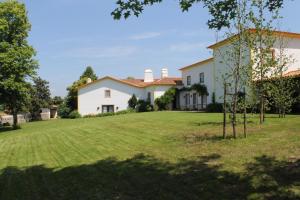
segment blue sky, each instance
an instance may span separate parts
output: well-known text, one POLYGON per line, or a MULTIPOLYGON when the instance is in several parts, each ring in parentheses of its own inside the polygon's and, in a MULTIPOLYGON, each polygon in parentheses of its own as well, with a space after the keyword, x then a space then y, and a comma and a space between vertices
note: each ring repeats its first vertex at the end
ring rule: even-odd
MULTIPOLYGON (((201 4, 195 6, 187 13, 181 13, 176 0, 168 0, 158 6, 147 8, 142 16, 138 18, 133 17, 127 20, 114 21, 110 14, 115 7, 115 0, 23 0, 27 7, 28 13, 32 26, 29 41, 37 51, 37 58, 40 64, 39 75, 50 82, 52 95, 66 96, 66 87, 79 78, 86 66, 92 65, 98 77, 108 75, 123 78, 130 76, 137 78, 142 78, 144 69, 149 68, 153 70, 156 77, 160 76, 161 67, 167 67, 171 76, 180 76, 178 68, 209 57, 212 53, 205 48, 216 41, 216 33, 208 29, 206 23, 209 18, 207 10, 202 8, 201 4)), ((299 22, 300 16, 300 0, 288 2, 282 12, 284 18, 280 24, 283 30, 295 32, 300 32, 300 26, 299 22)))

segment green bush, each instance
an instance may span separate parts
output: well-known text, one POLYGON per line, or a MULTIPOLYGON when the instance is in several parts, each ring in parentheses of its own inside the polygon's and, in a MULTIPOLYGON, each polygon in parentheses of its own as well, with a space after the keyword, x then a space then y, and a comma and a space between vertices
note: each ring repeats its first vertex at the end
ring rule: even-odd
POLYGON ((137 113, 138 112, 148 112, 153 111, 153 107, 150 103, 149 101, 142 100, 138 100, 136 108, 137 113))
POLYGON ((58 108, 58 116, 60 116, 62 118, 69 118, 70 112, 71 114, 71 109, 69 108, 65 102, 61 104, 58 108))
POLYGON ((136 111, 133 109, 127 109, 129 110, 125 110, 113 113, 101 113, 94 115, 96 114, 85 115, 84 118, 88 118, 103 117, 110 116, 121 115, 130 113, 134 113, 136 111))
POLYGON ((135 109, 138 101, 134 93, 130 99, 129 99, 128 103, 128 107, 132 109, 135 109))
POLYGON ((73 111, 69 114, 69 118, 72 119, 81 118, 81 116, 78 111, 73 111))
POLYGON ((208 104, 206 110, 206 112, 214 113, 218 113, 223 112, 223 104, 221 103, 210 103, 212 104, 208 104))
POLYGON ((169 110, 171 109, 169 105, 172 104, 175 98, 176 94, 176 90, 175 88, 171 88, 165 92, 165 94, 155 100, 155 105, 157 110, 169 110))

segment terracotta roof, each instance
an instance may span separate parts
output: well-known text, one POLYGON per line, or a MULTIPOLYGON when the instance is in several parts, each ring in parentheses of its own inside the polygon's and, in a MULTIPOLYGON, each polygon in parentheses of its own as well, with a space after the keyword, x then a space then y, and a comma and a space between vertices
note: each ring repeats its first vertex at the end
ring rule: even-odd
POLYGON ((287 77, 299 77, 300 75, 300 70, 293 70, 295 71, 291 71, 285 74, 284 76, 287 77))
POLYGON ((208 63, 213 61, 215 59, 213 58, 208 58, 210 59, 203 60, 190 65, 184 67, 179 69, 180 70, 184 70, 194 67, 208 63))
MULTIPOLYGON (((272 33, 276 36, 280 36, 290 38, 295 38, 300 39, 300 33, 296 33, 280 31, 272 31, 272 33)), ((206 48, 213 49, 219 47, 225 44, 226 44, 234 39, 237 35, 237 34, 230 37, 215 43, 215 44, 209 46, 206 48)), ((249 29, 250 33, 254 33, 258 30, 256 29, 249 29)))
POLYGON ((167 85, 174 86, 178 85, 182 85, 182 79, 180 78, 175 77, 171 77, 159 79, 154 79, 154 81, 152 82, 144 82, 144 80, 142 79, 120 79, 108 76, 102 78, 87 84, 81 86, 77 89, 81 89, 106 79, 110 79, 121 83, 136 87, 141 88, 149 87, 152 86, 167 85))

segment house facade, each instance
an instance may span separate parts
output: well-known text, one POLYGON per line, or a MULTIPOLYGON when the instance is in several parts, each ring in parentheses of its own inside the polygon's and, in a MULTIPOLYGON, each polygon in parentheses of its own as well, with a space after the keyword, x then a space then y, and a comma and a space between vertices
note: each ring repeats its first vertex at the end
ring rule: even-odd
MULTIPOLYGON (((198 109, 196 110, 204 109, 208 104, 212 103, 212 97, 214 93, 216 102, 223 103, 224 89, 224 79, 226 73, 230 70, 229 67, 231 65, 229 56, 231 56, 230 52, 233 47, 232 40, 226 39, 210 46, 207 48, 212 50, 212 57, 208 59, 189 65, 180 69, 182 73, 182 78, 184 87, 191 87, 193 84, 198 83, 206 85, 209 95, 205 96, 201 96, 195 91, 184 91, 180 93, 180 109, 198 109)), ((300 34, 287 32, 274 32, 274 35, 278 37, 272 49, 273 56, 278 56, 283 50, 286 57, 290 57, 291 61, 285 72, 287 74, 300 74, 300 34)), ((249 48, 245 47, 243 61, 244 65, 248 64, 253 58, 253 51, 249 48)))
POLYGON ((119 79, 107 76, 97 80, 89 83, 79 88, 78 93, 78 112, 82 115, 96 114, 110 112, 116 112, 128 109, 128 101, 134 93, 138 99, 147 100, 153 105, 156 98, 158 98, 163 95, 166 91, 172 87, 176 87, 182 85, 181 78, 168 77, 168 70, 164 68, 161 73, 161 78, 155 80, 153 76, 152 70, 149 69, 145 70, 144 79, 119 79))
MULTIPOLYGON (((208 49, 212 50, 212 57, 207 59, 181 68, 181 78, 172 78, 168 77, 168 69, 162 69, 161 78, 157 79, 153 79, 153 74, 151 70, 145 70, 144 79, 118 79, 111 77, 105 77, 82 86, 78 91, 78 110, 81 115, 96 114, 106 112, 115 112, 127 109, 128 105, 128 101, 134 93, 138 99, 149 100, 153 106, 155 99, 163 95, 166 91, 172 87, 178 88, 180 92, 176 99, 176 108, 183 110, 204 110, 208 104, 212 103, 213 95, 216 102, 223 102, 224 87, 223 89, 225 75, 230 69, 230 58, 231 54, 229 52, 233 50, 232 37, 209 46, 208 49), (199 95, 197 92, 190 89, 194 84, 201 84, 207 86, 208 95, 199 95)), ((274 32, 274 35, 278 37, 272 49, 272 56, 278 56, 282 50, 282 42, 284 39, 284 54, 293 59, 286 71, 287 74, 300 74, 300 34, 296 33, 282 32, 274 32)), ((249 47, 244 48, 243 64, 247 65, 253 58, 253 52, 249 47)))

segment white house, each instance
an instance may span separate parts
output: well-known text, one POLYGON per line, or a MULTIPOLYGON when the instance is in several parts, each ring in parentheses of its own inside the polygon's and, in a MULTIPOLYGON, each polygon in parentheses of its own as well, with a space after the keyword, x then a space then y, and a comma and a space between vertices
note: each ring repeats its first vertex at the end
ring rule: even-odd
MULTIPOLYGON (((214 93, 216 98, 215 98, 218 103, 223 101, 224 88, 223 90, 223 82, 222 78, 228 68, 228 61, 226 56, 231 56, 228 53, 232 47, 232 39, 226 39, 209 46, 208 49, 212 49, 214 55, 210 58, 187 66, 180 69, 182 73, 182 78, 184 87, 189 87, 196 83, 200 83, 206 85, 208 90, 209 96, 200 96, 194 91, 185 91, 181 92, 180 97, 180 109, 202 109, 206 107, 206 105, 212 102, 212 94, 214 93)), ((284 39, 284 52, 286 56, 290 56, 294 61, 288 67, 287 72, 286 70, 287 75, 300 75, 300 34, 296 33, 284 32, 273 32, 275 36, 277 36, 284 39)), ((282 48, 280 44, 282 39, 275 41, 273 49, 273 56, 279 55, 280 51, 282 48)), ((248 63, 251 61, 253 54, 250 48, 247 48, 245 51, 244 63, 248 63)))
POLYGON ((161 72, 161 77, 158 79, 154 79, 152 70, 149 69, 145 70, 144 79, 120 79, 107 76, 94 81, 82 86, 78 90, 78 112, 82 115, 96 114, 110 112, 115 112, 125 110, 128 108, 128 101, 134 93, 138 99, 150 100, 151 104, 154 104, 155 99, 163 95, 170 88, 182 85, 181 78, 168 77, 168 70, 164 68, 161 72))
MULTIPOLYGON (((181 78, 169 78, 167 69, 162 69, 162 74, 160 79, 154 79, 153 74, 151 70, 146 69, 144 79, 118 79, 111 77, 105 77, 80 87, 78 91, 78 110, 81 115, 96 114, 104 112, 114 112, 127 109, 129 100, 134 93, 138 99, 150 99, 152 104, 154 104, 154 100, 164 94, 170 87, 184 88, 188 88, 197 83, 204 84, 207 88, 208 92, 208 96, 200 96, 196 91, 186 90, 182 90, 176 100, 178 109, 198 110, 205 109, 210 102, 211 104, 213 93, 217 102, 222 102, 224 92, 222 79, 230 64, 226 57, 230 56, 228 53, 232 47, 232 38, 228 38, 207 47, 213 51, 211 58, 186 66, 180 69, 182 76, 181 78)), ((286 55, 292 57, 294 61, 288 66, 287 75, 300 76, 300 34, 287 32, 273 32, 274 35, 285 40, 285 46, 284 50, 286 55)), ((249 47, 245 47, 244 63, 249 63, 253 55, 253 51, 249 47)), ((282 48, 280 46, 281 39, 275 42, 271 56, 277 56, 282 48)))

